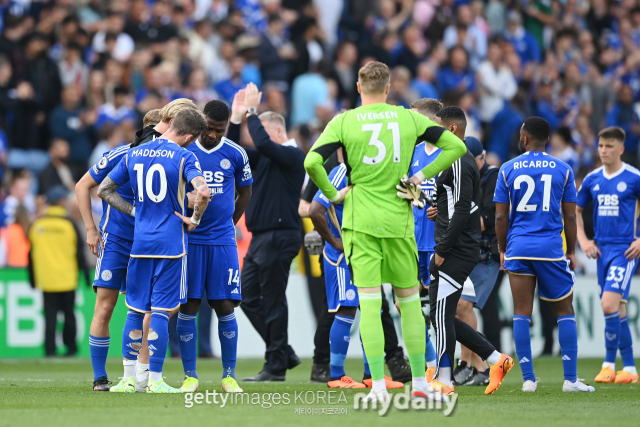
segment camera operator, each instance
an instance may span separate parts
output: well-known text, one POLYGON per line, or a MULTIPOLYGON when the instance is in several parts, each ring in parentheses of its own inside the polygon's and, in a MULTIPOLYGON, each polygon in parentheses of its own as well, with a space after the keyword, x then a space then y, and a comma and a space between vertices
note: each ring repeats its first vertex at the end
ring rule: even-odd
MULTIPOLYGON (((500 169, 485 162, 485 152, 481 142, 476 137, 466 137, 465 142, 469 151, 474 157, 480 173, 480 184, 482 193, 480 211, 482 236, 479 243, 480 247, 480 261, 469 275, 469 280, 473 285, 473 292, 465 287, 457 306, 457 317, 477 330, 477 319, 473 309, 475 307, 482 309, 493 289, 500 269, 499 254, 495 229, 495 205, 493 197, 500 169)), ((459 363, 454 372, 454 385, 487 385, 489 381, 489 369, 486 363, 480 357, 463 345, 459 363), (474 367, 470 367, 472 360, 474 367)))

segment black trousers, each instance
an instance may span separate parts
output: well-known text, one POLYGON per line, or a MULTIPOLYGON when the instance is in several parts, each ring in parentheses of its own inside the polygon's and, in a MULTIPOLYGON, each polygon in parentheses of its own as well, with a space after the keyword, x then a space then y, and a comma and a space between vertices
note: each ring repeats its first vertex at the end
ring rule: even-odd
POLYGON ((66 292, 43 292, 45 323, 45 351, 47 356, 51 356, 56 354, 56 341, 55 337, 56 333, 57 316, 59 311, 64 312, 63 342, 66 347, 69 354, 74 354, 77 352, 76 333, 76 320, 74 312, 75 290, 66 292))
MULTIPOLYGON (((328 306, 325 292, 323 304, 323 310, 318 320, 316 332, 314 338, 314 346, 315 346, 313 359, 314 363, 325 365, 330 363, 330 345, 329 341, 331 328, 336 314, 328 312, 328 306)), ((400 347, 394 322, 389 312, 389 303, 383 291, 382 296, 382 311, 381 315, 385 341, 385 360, 387 361, 399 353, 403 354, 403 349, 400 347)))
POLYGON ((241 307, 253 326, 263 339, 266 345, 266 349, 264 370, 273 375, 285 375, 288 363, 289 355, 292 351, 288 345, 288 309, 286 297, 286 291, 292 260, 299 252, 302 241, 298 228, 290 230, 276 230, 258 233, 254 233, 245 259, 241 277, 242 281, 242 302, 241 307))
POLYGON ((466 323, 455 317, 458 302, 462 293, 463 285, 476 263, 454 257, 449 255, 438 268, 435 264, 435 257, 431 258, 430 271, 436 279, 431 281, 429 290, 430 298, 430 317, 436 333, 436 351, 439 361, 443 355, 447 354, 453 368, 454 355, 457 340, 485 360, 495 349, 491 343, 466 323))

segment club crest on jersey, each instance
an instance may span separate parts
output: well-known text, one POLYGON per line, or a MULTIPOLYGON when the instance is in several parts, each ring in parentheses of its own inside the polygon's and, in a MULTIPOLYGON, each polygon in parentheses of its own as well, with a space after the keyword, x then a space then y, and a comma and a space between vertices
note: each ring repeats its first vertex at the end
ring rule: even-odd
POLYGON ((617 191, 620 192, 624 192, 627 188, 627 186, 625 182, 619 182, 617 185, 617 191))
POLYGON ((102 280, 106 281, 110 281, 112 278, 112 272, 109 270, 104 270, 101 274, 101 276, 102 280))
POLYGON ((97 165, 97 168, 101 170, 105 169, 108 163, 108 158, 105 156, 103 156, 100 160, 97 165))
POLYGON ((354 290, 353 289, 349 289, 346 293, 346 296, 347 300, 351 301, 354 300, 356 295, 354 290))
POLYGON ((226 170, 230 168, 231 166, 231 164, 229 160, 225 158, 220 161, 220 166, 224 169, 226 170))

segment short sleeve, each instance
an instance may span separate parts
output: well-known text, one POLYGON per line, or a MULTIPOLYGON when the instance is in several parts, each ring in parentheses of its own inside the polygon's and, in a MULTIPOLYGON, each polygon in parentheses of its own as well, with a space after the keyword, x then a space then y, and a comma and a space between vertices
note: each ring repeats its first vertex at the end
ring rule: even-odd
MULTIPOLYGON (((347 186, 346 171, 346 166, 342 164, 331 171, 328 176, 329 180, 335 188, 339 191, 347 186)), ((326 208, 328 209, 332 203, 323 193, 322 190, 318 190, 313 200, 317 201, 326 208)))
POLYGON ((498 203, 509 204, 510 202, 507 182, 506 178, 506 174, 503 168, 501 167, 497 181, 494 196, 494 202, 498 203))
POLYGON ((89 170, 89 172, 93 179, 99 184, 108 176, 112 169, 116 166, 123 156, 116 157, 115 159, 109 159, 108 153, 104 153, 106 154, 101 158, 99 162, 92 166, 89 170))
POLYGON ((118 162, 108 175, 117 185, 121 186, 130 180, 127 164, 127 160, 128 154, 121 157, 118 162))
POLYGON ((184 156, 184 160, 183 175, 187 182, 191 182, 195 178, 202 175, 201 167, 195 155, 191 152, 187 151, 184 156))
POLYGON ((562 199, 564 203, 576 203, 578 199, 577 198, 574 175, 572 169, 568 167, 567 173, 567 177, 565 186, 564 190, 563 199, 562 199))
MULTIPOLYGON (((577 205, 582 208, 585 208, 588 204, 592 202, 593 198, 592 198, 590 182, 591 181, 589 176, 586 176, 583 181, 582 184, 578 190, 577 197, 577 205)), ((638 184, 636 184, 637 190, 637 194, 640 189, 638 184)))
POLYGON ((242 187, 250 185, 253 183, 252 173, 247 154, 242 148, 239 149, 243 151, 239 151, 237 155, 236 166, 234 174, 235 182, 236 187, 242 187))

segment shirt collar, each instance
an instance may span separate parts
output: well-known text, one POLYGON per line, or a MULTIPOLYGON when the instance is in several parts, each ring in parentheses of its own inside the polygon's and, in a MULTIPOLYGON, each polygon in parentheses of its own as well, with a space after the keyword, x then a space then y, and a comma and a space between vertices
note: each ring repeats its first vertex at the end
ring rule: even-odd
POLYGON ((297 143, 295 139, 289 139, 289 140, 282 144, 281 144, 282 146, 293 147, 298 148, 297 143))

